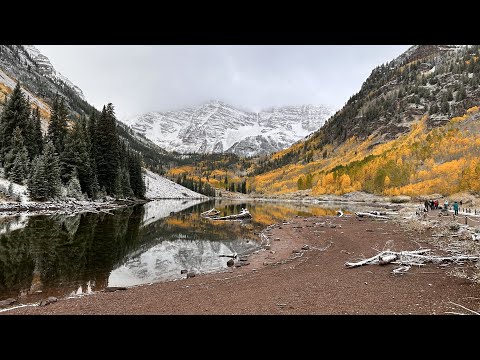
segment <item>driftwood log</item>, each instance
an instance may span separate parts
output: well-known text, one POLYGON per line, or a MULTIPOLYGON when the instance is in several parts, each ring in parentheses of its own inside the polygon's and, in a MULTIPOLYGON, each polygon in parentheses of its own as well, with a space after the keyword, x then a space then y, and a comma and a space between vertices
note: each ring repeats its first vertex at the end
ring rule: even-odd
POLYGON ((372 264, 377 264, 384 265, 390 263, 409 266, 414 265, 422 265, 426 263, 434 263, 466 261, 479 261, 480 257, 478 256, 465 255, 447 256, 426 255, 431 249, 419 249, 421 250, 396 252, 390 251, 383 251, 373 257, 356 262, 346 262, 345 265, 348 268, 352 268, 372 264))
POLYGON ((374 213, 364 212, 355 212, 355 215, 359 217, 369 217, 381 219, 386 219, 386 220, 390 219, 390 218, 386 216, 380 215, 374 213))

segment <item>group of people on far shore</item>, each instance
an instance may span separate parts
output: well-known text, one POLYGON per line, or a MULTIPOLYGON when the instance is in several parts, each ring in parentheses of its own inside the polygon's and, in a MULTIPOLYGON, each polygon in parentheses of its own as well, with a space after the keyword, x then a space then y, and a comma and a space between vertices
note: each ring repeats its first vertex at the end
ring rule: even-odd
MULTIPOLYGON (((447 199, 445 199, 443 206, 443 207, 439 206, 439 201, 437 200, 425 200, 424 203, 424 212, 429 212, 427 211, 437 209, 441 209, 444 211, 448 211, 449 207, 449 203, 447 199)), ((458 201, 454 201, 454 203, 452 207, 455 215, 458 215, 459 205, 458 201)), ((462 201, 460 201, 460 205, 462 205, 462 201)))

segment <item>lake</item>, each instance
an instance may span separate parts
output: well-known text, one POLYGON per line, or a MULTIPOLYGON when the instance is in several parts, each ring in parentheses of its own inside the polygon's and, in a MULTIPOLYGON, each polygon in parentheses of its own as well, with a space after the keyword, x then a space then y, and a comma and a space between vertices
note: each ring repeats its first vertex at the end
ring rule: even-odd
POLYGON ((29 216, 23 215, 0 217, 0 300, 12 297, 18 298, 20 303, 31 303, 50 296, 63 297, 90 293, 111 286, 129 286, 185 278, 182 269, 199 273, 227 270, 227 258, 218 255, 247 254, 260 249, 259 232, 270 224, 297 216, 334 215, 340 205, 311 205, 289 202, 241 202, 216 199, 204 202, 197 200, 162 200, 115 210, 110 213, 86 213, 70 215, 40 216, 29 216), (249 221, 214 221, 200 217, 200 213, 214 207, 220 211, 222 216, 239 213, 242 208, 248 208, 254 218, 249 221))

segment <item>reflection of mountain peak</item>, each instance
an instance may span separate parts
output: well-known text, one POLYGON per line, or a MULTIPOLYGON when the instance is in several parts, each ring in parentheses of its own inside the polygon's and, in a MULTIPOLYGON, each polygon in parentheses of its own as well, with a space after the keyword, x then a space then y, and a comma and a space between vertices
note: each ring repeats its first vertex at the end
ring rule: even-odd
POLYGON ((129 260, 124 264, 111 272, 109 279, 109 286, 131 286, 151 282, 155 282, 182 278, 181 269, 193 270, 197 272, 206 273, 216 271, 227 268, 225 257, 219 257, 220 254, 228 254, 235 253, 244 254, 249 253, 258 248, 256 243, 242 239, 229 241, 212 241, 203 239, 201 240, 184 240, 162 241, 157 245, 149 249, 136 257, 129 260))

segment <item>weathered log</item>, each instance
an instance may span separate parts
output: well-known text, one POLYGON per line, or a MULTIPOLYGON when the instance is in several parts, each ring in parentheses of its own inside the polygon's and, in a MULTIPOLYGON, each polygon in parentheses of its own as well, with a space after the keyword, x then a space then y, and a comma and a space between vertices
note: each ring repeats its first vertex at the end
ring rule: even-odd
POLYGON ((55 297, 51 296, 46 299, 41 300, 39 304, 39 306, 45 306, 58 301, 59 300, 55 297))
POLYGON ((389 255, 379 256, 379 265, 384 265, 388 264, 397 259, 397 255, 393 254, 389 255))
POLYGON ((426 263, 456 262, 459 261, 479 261, 480 257, 478 256, 467 255, 445 256, 423 255, 431 250, 429 249, 419 249, 421 250, 396 252, 390 251, 384 251, 370 258, 355 262, 346 262, 345 266, 349 268, 357 267, 369 264, 382 264, 382 260, 384 261, 388 260, 388 263, 394 263, 404 265, 422 265, 426 263), (392 256, 397 257, 392 260, 392 256))
POLYGON ((386 220, 390 219, 389 217, 375 214, 362 212, 355 212, 355 215, 359 217, 370 217, 382 219, 386 219, 386 220))
POLYGON ((127 290, 127 288, 125 287, 108 287, 103 290, 106 292, 113 292, 123 290, 127 290))

